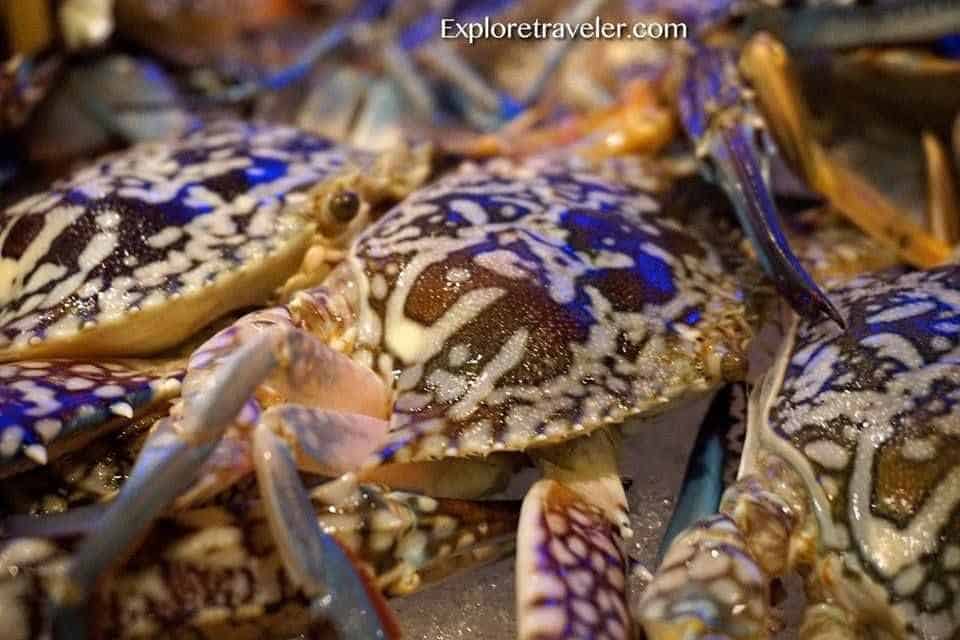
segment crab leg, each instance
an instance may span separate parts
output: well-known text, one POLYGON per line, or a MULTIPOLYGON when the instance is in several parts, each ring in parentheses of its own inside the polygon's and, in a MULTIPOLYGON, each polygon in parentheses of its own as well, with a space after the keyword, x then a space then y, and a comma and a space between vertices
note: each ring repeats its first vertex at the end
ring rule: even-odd
POLYGON ((270 530, 286 569, 292 580, 311 601, 311 617, 331 619, 342 637, 359 639, 397 637, 396 624, 388 608, 375 600, 371 590, 357 573, 357 568, 335 539, 321 530, 297 471, 296 463, 290 446, 262 421, 253 432, 254 464, 270 530), (332 593, 328 587, 335 585, 336 591, 332 593))
POLYGON ((919 268, 930 268, 948 262, 951 247, 930 234, 867 182, 816 142, 811 130, 809 113, 801 98, 791 71, 787 52, 781 44, 768 35, 761 33, 751 39, 744 48, 739 67, 756 91, 757 99, 770 125, 770 130, 791 166, 810 187, 821 194, 841 213, 871 236, 897 251, 901 259, 919 268))
POLYGON ((730 55, 722 51, 696 44, 696 49, 680 94, 681 119, 688 135, 696 145, 698 155, 705 160, 705 168, 730 198, 741 224, 757 251, 761 265, 780 293, 799 314, 813 318, 821 314, 827 315, 842 326, 844 322, 841 315, 794 255, 781 228, 779 216, 767 183, 767 178, 758 158, 763 156, 756 145, 757 123, 748 101, 746 89, 740 84, 736 67, 730 55))
POLYGON ((190 483, 196 471, 217 445, 215 440, 193 445, 179 438, 170 420, 163 419, 154 427, 129 477, 117 497, 78 550, 64 578, 64 583, 55 598, 54 625, 56 638, 81 637, 73 635, 79 632, 86 633, 85 608, 100 578, 123 558, 117 551, 132 548, 148 529, 150 524, 190 483))
MULTIPOLYGON (((542 51, 540 57, 543 62, 531 86, 523 97, 521 103, 528 105, 533 104, 541 99, 550 81, 570 50, 576 45, 576 39, 548 39, 540 47, 542 51)), ((598 14, 606 0, 579 0, 559 18, 558 22, 573 24, 587 21, 593 16, 598 14)))
POLYGON ((626 560, 622 547, 622 540, 631 536, 626 499, 617 468, 613 432, 602 428, 590 436, 578 439, 544 452, 541 462, 546 477, 534 484, 525 497, 520 518, 516 564, 517 589, 518 636, 521 640, 602 637, 625 639, 632 637, 626 604, 625 571, 626 560))
POLYGON ((119 494, 92 534, 78 550, 69 570, 63 596, 61 615, 56 616, 56 620, 68 620, 78 615, 102 575, 118 562, 117 549, 130 549, 160 514, 192 483, 200 468, 214 450, 223 433, 236 416, 256 385, 271 370, 273 363, 261 358, 265 338, 261 337, 237 349, 237 357, 218 368, 204 382, 219 393, 199 393, 190 382, 190 373, 184 388, 184 402, 189 411, 183 419, 163 419, 156 424, 119 494), (190 418, 198 414, 205 417, 202 421, 190 418))
POLYGON ((958 206, 954 177, 948 153, 936 135, 930 132, 925 132, 922 138, 927 170, 927 223, 933 235, 939 240, 949 246, 953 246, 960 242, 960 210, 958 206))
MULTIPOLYGON (((157 423, 120 493, 93 533, 78 550, 66 578, 54 624, 64 633, 77 626, 98 579, 118 561, 117 549, 130 549, 160 514, 193 482, 202 466, 216 448, 228 426, 239 418, 241 423, 255 422, 256 403, 248 402, 257 388, 271 399, 308 400, 338 409, 385 415, 388 393, 375 375, 296 327, 293 319, 284 308, 253 313, 209 340, 191 358, 183 387, 183 402, 179 416, 157 423)), ((274 447, 258 425, 254 445, 260 454, 272 452, 274 447)), ((273 501, 278 510, 289 511, 297 503, 296 495, 273 501)), ((374 434, 367 441, 369 447, 360 453, 362 459, 382 440, 374 434)), ((314 421, 315 428, 338 428, 343 423, 314 421)), ((273 477, 264 473, 255 450, 255 466, 261 479, 273 477)), ((318 435, 316 441, 335 440, 338 434, 318 435)), ((283 416, 283 408, 266 417, 275 421, 271 416, 283 416)), ((332 556, 336 562, 345 559, 343 555, 332 556)), ((342 563, 338 567, 340 574, 347 572, 342 563)), ((284 557, 293 560, 292 552, 284 557)))
POLYGON ((658 560, 662 560, 664 554, 677 535, 696 521, 715 513, 719 506, 725 486, 732 485, 736 478, 742 444, 741 437, 745 435, 745 384, 732 384, 721 390, 714 399, 702 423, 691 453, 673 513, 662 540, 658 560))
POLYGON ((184 403, 183 413, 193 424, 185 430, 198 436, 226 421, 233 421, 243 405, 262 384, 259 394, 270 404, 284 401, 384 418, 387 414, 389 395, 382 381, 370 369, 358 365, 349 358, 297 326, 299 322, 280 308, 248 316, 213 338, 193 355, 183 389, 184 403))
POLYGON ((289 404, 269 408, 261 419, 261 427, 269 428, 290 443, 290 449, 299 469, 327 476, 335 476, 357 469, 369 458, 370 454, 387 441, 388 421, 363 415, 308 408, 298 405, 289 404))
POLYGON ((775 477, 773 471, 763 477, 749 476, 742 479, 726 493, 720 513, 697 523, 678 537, 669 548, 659 569, 638 606, 639 617, 650 640, 681 638, 692 640, 699 638, 761 639, 769 636, 773 618, 770 609, 770 583, 773 578, 784 575, 788 571, 787 551, 798 522, 797 512, 775 492, 773 484, 784 481, 788 473, 782 464, 769 466, 782 477, 775 477))

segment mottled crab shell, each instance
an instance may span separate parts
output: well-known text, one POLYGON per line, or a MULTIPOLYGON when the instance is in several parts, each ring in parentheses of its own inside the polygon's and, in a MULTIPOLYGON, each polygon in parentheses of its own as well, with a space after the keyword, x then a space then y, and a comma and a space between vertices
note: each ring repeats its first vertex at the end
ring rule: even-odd
POLYGON ((120 424, 156 407, 165 406, 164 402, 178 395, 181 372, 174 365, 138 366, 134 363, 118 362, 91 362, 67 360, 25 361, 0 365, 0 477, 16 472, 29 460, 43 464, 48 460, 48 447, 57 449, 54 453, 77 446, 109 429, 112 422, 120 424))
POLYGON ((567 162, 539 160, 520 164, 499 160, 484 166, 468 165, 410 196, 359 237, 346 264, 360 287, 356 358, 396 383, 392 440, 378 455, 377 462, 477 455, 563 441, 639 413, 653 413, 680 399, 716 386, 725 376, 742 376, 741 353, 750 334, 739 284, 710 245, 662 214, 657 201, 647 193, 606 181, 567 162))
POLYGON ((885 590, 887 598, 919 638, 954 637, 960 625, 960 437, 960 267, 952 266, 932 271, 899 275, 894 272, 855 279, 829 293, 850 325, 844 333, 831 321, 801 322, 784 347, 783 355, 769 377, 759 401, 757 428, 751 419, 746 455, 753 460, 758 446, 783 458, 798 472, 808 490, 823 549, 839 552, 847 568, 862 571, 885 590))
MULTIPOLYGON (((224 504, 177 512, 177 518, 158 522, 138 549, 103 586, 95 617, 100 637, 131 639, 284 640, 302 635, 311 623, 310 598, 286 571, 257 501, 241 490, 224 504)), ((331 533, 385 592, 401 594, 468 566, 502 556, 509 548, 520 505, 490 500, 480 504, 387 491, 377 486, 348 487, 343 483, 333 483, 311 493, 311 504, 324 531, 331 533), (413 574, 410 559, 421 556, 433 559, 413 574)), ((69 539, 55 541, 40 539, 35 522, 22 525, 31 533, 0 541, 0 629, 4 640, 24 640, 50 637, 50 613, 57 591, 51 574, 66 563, 75 547, 69 539)), ((320 637, 339 637, 331 630, 320 637)))
POLYGON ((0 360, 55 356, 150 354, 179 342, 215 318, 236 308, 262 301, 298 267, 314 229, 295 205, 307 199, 298 193, 337 171, 348 160, 342 148, 289 127, 224 122, 211 124, 175 142, 144 144, 98 161, 44 191, 15 204, 0 215, 0 360))

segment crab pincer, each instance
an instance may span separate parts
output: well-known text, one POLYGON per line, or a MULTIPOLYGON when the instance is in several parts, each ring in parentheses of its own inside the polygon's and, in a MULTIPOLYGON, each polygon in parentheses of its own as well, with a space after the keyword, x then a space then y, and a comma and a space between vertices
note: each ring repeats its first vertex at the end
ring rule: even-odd
POLYGON ((784 235, 763 164, 764 154, 770 152, 757 144, 764 134, 762 122, 740 77, 735 58, 730 52, 695 42, 685 80, 679 94, 679 109, 683 126, 694 144, 706 175, 720 186, 730 199, 740 223, 757 251, 760 264, 779 292, 799 314, 809 317, 826 315, 843 327, 845 320, 796 257, 784 235))

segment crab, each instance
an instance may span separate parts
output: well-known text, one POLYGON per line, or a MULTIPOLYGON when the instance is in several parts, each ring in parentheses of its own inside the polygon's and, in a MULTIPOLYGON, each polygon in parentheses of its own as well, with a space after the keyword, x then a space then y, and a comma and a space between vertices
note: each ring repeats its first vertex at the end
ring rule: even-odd
POLYGON ((896 270, 858 277, 829 290, 849 319, 847 331, 825 322, 793 319, 775 363, 750 396, 746 444, 738 482, 726 492, 719 513, 696 524, 674 541, 637 611, 650 638, 769 638, 773 621, 769 606, 770 580, 798 571, 805 577, 808 601, 800 631, 800 638, 951 638, 960 626, 953 603, 957 595, 957 535, 953 517, 958 497, 955 465, 960 332, 960 267, 948 266, 933 270, 906 273, 896 270))
POLYGON ((354 152, 292 128, 225 121, 208 125, 175 142, 145 144, 95 162, 48 189, 9 207, 0 217, 0 363, 4 411, 0 423, 0 474, 7 475, 25 466, 25 456, 38 464, 68 448, 75 448, 91 435, 160 406, 179 394, 178 381, 186 356, 194 347, 184 341, 205 339, 204 329, 237 309, 287 299, 293 291, 317 283, 343 255, 340 240, 381 208, 413 188, 428 173, 427 151, 385 153, 379 156, 354 152))
POLYGON ((705 177, 725 190, 766 274, 797 312, 810 316, 827 315, 842 325, 843 319, 797 259, 785 237, 767 178, 768 140, 750 88, 741 80, 734 56, 724 48, 712 47, 696 39, 682 46, 661 46, 646 54, 656 71, 641 73, 628 84, 618 105, 554 124, 531 128, 532 118, 519 119, 501 131, 474 139, 464 146, 466 152, 479 155, 494 153, 522 154, 559 145, 573 146, 586 157, 603 157, 642 152, 657 154, 673 139, 678 120, 691 147, 686 154, 693 157, 705 177))
POLYGON ((110 432, 132 420, 165 413, 171 400, 178 396, 182 374, 181 361, 159 359, 154 361, 119 360, 89 361, 65 360, 34 361, 0 364, 0 462, 0 477, 11 476, 33 466, 45 464, 105 433, 110 432))
MULTIPOLYGON (((745 290, 716 248, 663 213, 662 197, 598 176, 575 159, 539 158, 466 165, 416 192, 369 226, 353 228, 340 264, 327 274, 322 285, 301 289, 285 304, 247 314, 194 350, 187 363, 181 398, 155 426, 120 493, 91 523, 65 570, 47 584, 56 608, 53 630, 60 634, 81 624, 95 590, 111 588, 104 576, 176 500, 175 513, 217 494, 246 472, 255 471, 267 523, 288 576, 309 603, 314 625, 330 621, 349 638, 391 634, 391 622, 374 596, 354 586, 363 574, 315 519, 297 469, 332 477, 345 473, 395 489, 472 499, 498 483, 515 455, 524 452, 537 460, 546 477, 532 486, 523 503, 518 533, 518 606, 521 637, 586 633, 628 637, 622 540, 630 535, 625 498, 616 465, 617 426, 630 418, 651 415, 743 375, 743 352, 752 330, 745 290)), ((414 584, 428 557, 425 551, 406 555, 401 583, 414 584)))

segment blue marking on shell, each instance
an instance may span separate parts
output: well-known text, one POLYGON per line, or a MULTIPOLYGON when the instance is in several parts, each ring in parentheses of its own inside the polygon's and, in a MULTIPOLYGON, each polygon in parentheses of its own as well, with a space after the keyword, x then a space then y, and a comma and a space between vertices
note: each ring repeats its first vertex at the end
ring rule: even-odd
POLYGON ((794 357, 786 373, 783 386, 786 398, 791 399, 794 381, 801 377, 804 385, 801 406, 809 404, 827 392, 883 391, 903 374, 909 375, 919 368, 936 363, 944 357, 944 351, 960 346, 960 300, 945 297, 949 291, 960 288, 960 271, 953 266, 928 272, 903 274, 896 270, 878 275, 860 277, 830 292, 847 313, 848 327, 845 332, 827 322, 804 322, 799 329, 794 357), (831 365, 820 378, 812 375, 813 367, 827 359, 831 365), (880 339, 881 335, 895 337, 904 348, 894 349, 880 339), (807 387, 815 380, 817 384, 815 392, 807 387), (905 356, 917 357, 917 362, 908 361, 905 356))
POLYGON ((136 414, 165 395, 158 383, 167 378, 179 378, 181 374, 176 372, 158 377, 119 363, 96 363, 67 360, 29 361, 0 365, 0 468, 19 459, 29 447, 36 445, 43 447, 64 442, 73 436, 90 432, 125 414, 136 414))
POLYGON ((363 233, 352 250, 371 286, 362 304, 360 324, 373 328, 358 346, 364 358, 394 372, 400 387, 394 407, 392 439, 378 454, 380 461, 480 455, 496 450, 517 450, 579 436, 601 424, 615 423, 632 414, 658 410, 669 403, 717 385, 722 372, 703 363, 706 346, 725 354, 739 354, 749 332, 737 282, 708 243, 659 212, 659 203, 651 194, 606 180, 564 160, 538 159, 517 163, 497 161, 481 166, 465 166, 407 198, 363 233), (698 323, 696 332, 682 326, 687 319, 698 323))
POLYGON ((228 122, 212 123, 177 141, 141 145, 101 159, 42 192, 23 200, 0 213, 0 346, 13 354, 52 335, 67 337, 88 325, 118 321, 136 309, 163 304, 174 295, 192 295, 225 273, 248 267, 267 255, 285 250, 305 225, 287 209, 291 194, 311 188, 342 169, 351 159, 363 162, 367 156, 342 149, 331 142, 288 127, 228 122))
POLYGON ((639 234, 625 232, 623 226, 624 222, 608 206, 600 207, 601 216, 595 212, 579 211, 571 211, 562 217, 563 224, 573 229, 581 244, 591 252, 608 251, 615 251, 632 257, 636 264, 630 269, 636 274, 637 278, 648 286, 652 298, 664 301, 674 296, 676 292, 671 267, 658 257, 643 251, 643 244, 649 242, 648 238, 639 234))

